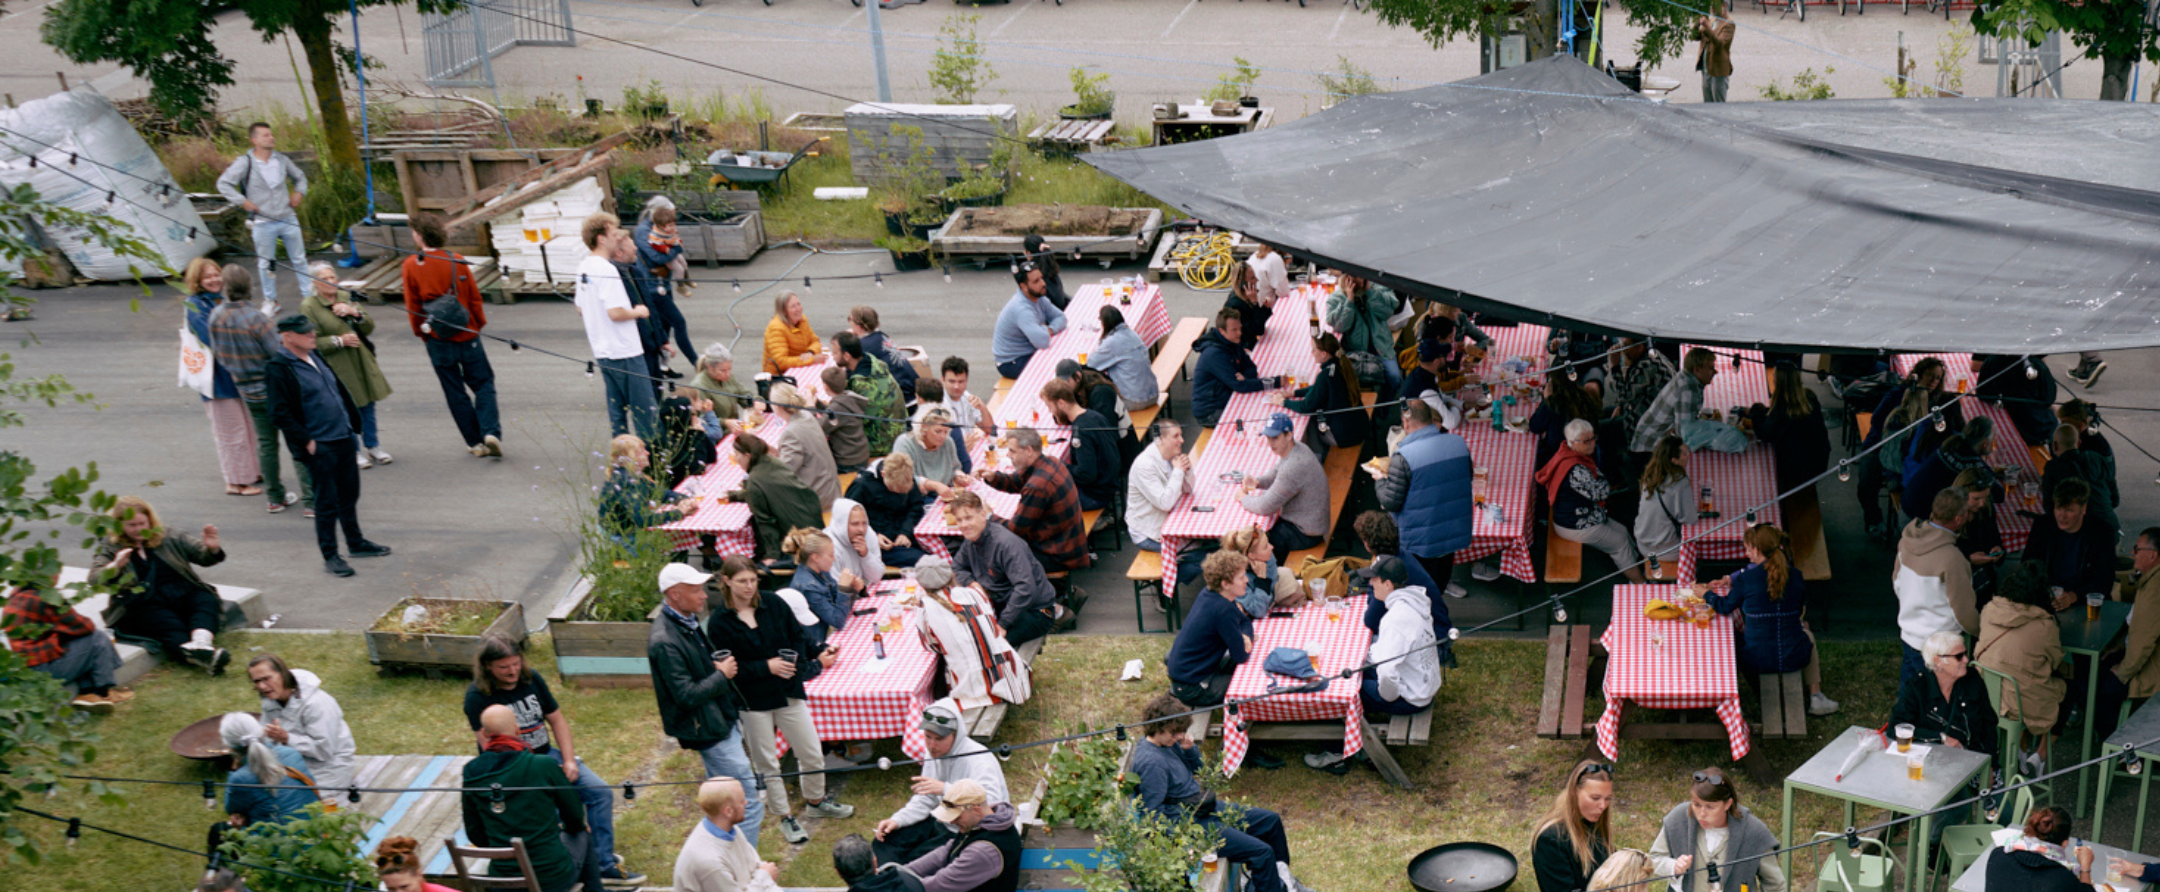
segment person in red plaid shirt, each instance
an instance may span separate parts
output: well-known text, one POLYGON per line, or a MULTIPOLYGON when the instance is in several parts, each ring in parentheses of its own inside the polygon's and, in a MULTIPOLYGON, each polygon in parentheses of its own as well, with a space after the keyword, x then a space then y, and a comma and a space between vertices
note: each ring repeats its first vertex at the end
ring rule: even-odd
POLYGON ((0 614, 0 630, 5 630, 10 646, 32 668, 76 688, 77 694, 70 705, 85 711, 102 714, 111 712, 116 705, 134 699, 133 691, 115 685, 115 673, 122 663, 110 634, 97 628, 92 621, 71 607, 48 604, 39 587, 23 587, 12 592, 0 614))
MULTIPOLYGON (((1000 491, 1020 493, 1022 501, 1008 526, 1030 547, 1047 572, 1082 570, 1090 564, 1077 487, 1062 462, 1043 460, 1041 435, 1032 430, 1021 429, 1010 432, 1006 438, 1012 455, 1013 472, 992 472, 981 478, 984 483, 1000 491)), ((965 489, 970 483, 966 474, 956 475, 955 485, 965 489)))

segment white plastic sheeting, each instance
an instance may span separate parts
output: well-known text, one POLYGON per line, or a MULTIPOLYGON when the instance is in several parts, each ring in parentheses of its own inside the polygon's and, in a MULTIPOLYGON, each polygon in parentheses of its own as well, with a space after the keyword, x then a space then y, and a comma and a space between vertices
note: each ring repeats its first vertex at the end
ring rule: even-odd
MULTIPOLYGON (((71 209, 114 217, 132 226, 137 236, 145 238, 175 274, 194 258, 212 250, 217 244, 180 187, 146 142, 103 95, 79 89, 57 94, 8 110, 0 109, 0 146, 0 181, 11 187, 28 182, 44 199, 71 209), (38 167, 27 165, 34 153, 38 167)), ((47 226, 45 232, 84 278, 109 281, 135 278, 140 261, 122 258, 85 240, 80 230, 47 226)), ((155 276, 162 272, 143 268, 142 275, 155 276)))

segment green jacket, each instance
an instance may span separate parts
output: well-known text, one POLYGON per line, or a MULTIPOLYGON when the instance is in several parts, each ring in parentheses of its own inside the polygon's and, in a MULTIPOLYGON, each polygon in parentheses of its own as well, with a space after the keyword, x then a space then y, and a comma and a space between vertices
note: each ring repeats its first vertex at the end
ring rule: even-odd
POLYGON ((734 378, 724 381, 715 381, 701 369, 683 386, 689 389, 684 395, 692 398, 701 397, 712 400, 715 414, 724 421, 736 418, 742 410, 757 401, 756 391, 734 378))
POLYGON ((1401 300, 1390 288, 1376 284, 1369 284, 1361 301, 1354 303, 1339 289, 1328 298, 1326 322, 1337 334, 1345 351, 1369 353, 1386 358, 1392 358, 1396 352, 1392 349, 1393 337, 1386 322, 1400 309, 1401 300))
POLYGON ((319 295, 311 294, 301 303, 300 311, 317 325, 318 339, 317 351, 350 394, 356 407, 364 407, 389 397, 393 391, 381 371, 374 352, 363 345, 347 347, 333 343, 334 338, 349 334, 372 336, 376 321, 364 313, 355 320, 335 314, 319 295))
POLYGON ((866 421, 865 426, 871 456, 883 456, 889 453, 894 442, 906 429, 904 401, 897 382, 884 362, 874 357, 865 357, 860 365, 849 374, 848 390, 863 396, 868 404, 868 414, 889 420, 866 421))
POLYGON ((781 544, 788 532, 798 528, 822 529, 824 524, 822 503, 817 493, 806 486, 776 457, 768 456, 757 461, 748 471, 742 485, 741 498, 750 508, 756 539, 756 558, 773 560, 782 556, 781 544))
MULTIPOLYGON (((479 847, 508 847, 513 839, 523 839, 535 876, 543 890, 566 888, 576 880, 578 872, 573 856, 561 839, 562 832, 581 833, 587 829, 583 804, 561 768, 549 758, 524 751, 481 753, 465 765, 459 787, 486 788, 498 785, 505 788, 540 787, 547 789, 507 790, 500 794, 503 807, 498 813, 491 793, 461 793, 463 827, 471 845, 479 847)), ((488 875, 517 877, 521 871, 515 860, 490 861, 488 875)))
MULTIPOLYGON (((169 530, 160 544, 151 549, 151 553, 176 575, 194 586, 214 593, 215 589, 202 581, 193 568, 197 566, 212 566, 222 562, 227 555, 223 550, 206 548, 197 536, 169 530)), ((107 572, 97 569, 91 571, 94 584, 112 586, 113 593, 103 614, 107 627, 119 624, 133 602, 145 594, 145 589, 130 566, 107 572)), ((102 568, 110 564, 124 546, 108 537, 99 540, 93 559, 93 567, 102 568)))

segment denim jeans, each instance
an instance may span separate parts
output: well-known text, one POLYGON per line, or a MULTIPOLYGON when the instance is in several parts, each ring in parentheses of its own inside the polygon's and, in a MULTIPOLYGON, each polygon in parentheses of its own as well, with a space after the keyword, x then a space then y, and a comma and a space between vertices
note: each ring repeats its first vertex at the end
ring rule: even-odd
POLYGON ((302 232, 297 220, 273 220, 257 216, 254 220, 252 234, 258 266, 258 277, 262 294, 266 302, 276 303, 278 294, 274 265, 278 240, 282 238, 285 243, 287 259, 296 283, 296 304, 307 292, 305 281, 306 260, 302 232))
MULTIPOLYGON (((745 791, 746 811, 744 819, 736 825, 737 831, 743 833, 753 848, 758 844, 760 828, 765 811, 764 797, 754 784, 751 763, 745 751, 741 725, 737 724, 726 739, 708 748, 698 751, 708 777, 731 777, 740 781, 745 791)), ((769 783, 780 783, 781 779, 773 778, 769 783)))
POLYGON ((358 408, 362 421, 361 442, 363 446, 370 450, 377 448, 379 444, 376 402, 358 408))
POLYGON ((644 356, 622 359, 596 359, 604 381, 611 435, 616 436, 634 432, 649 444, 654 442, 657 436, 658 407, 652 382, 648 380, 649 368, 644 356))
MULTIPOLYGON (((604 872, 618 862, 614 849, 613 806, 613 789, 580 759, 578 763, 579 775, 575 782, 576 793, 585 807, 592 857, 598 859, 598 870, 604 872)), ((560 748, 552 748, 545 756, 560 765, 564 760, 560 748)))
POLYGON ((1140 538, 1135 543, 1138 549, 1144 551, 1160 553, 1162 550, 1162 546, 1159 540, 1152 538, 1140 538))
POLYGON ((424 343, 455 424, 468 447, 479 445, 487 435, 501 436, 493 372, 480 339, 458 342, 427 338, 424 343))

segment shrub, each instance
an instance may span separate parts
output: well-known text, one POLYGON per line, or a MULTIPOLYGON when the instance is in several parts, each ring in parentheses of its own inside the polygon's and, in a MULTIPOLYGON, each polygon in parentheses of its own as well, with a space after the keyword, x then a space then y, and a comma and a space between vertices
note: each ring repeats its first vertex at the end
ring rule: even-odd
POLYGON ((1782 85, 1774 78, 1760 89, 1760 94, 1763 98, 1774 101, 1819 100, 1834 98, 1834 93, 1830 85, 1821 78, 1834 73, 1834 68, 1826 66, 1822 75, 1818 76, 1811 68, 1794 75, 1789 88, 1782 85))
POLYGON ((375 819, 355 811, 327 812, 322 802, 308 805, 305 814, 280 822, 258 822, 227 836, 220 850, 227 858, 250 866, 236 867, 249 889, 255 892, 322 892, 326 887, 317 879, 348 880, 361 889, 374 887, 375 875, 360 845, 367 825, 375 819))
POLYGON ((971 14, 955 14, 948 17, 940 28, 940 48, 934 52, 928 79, 938 95, 937 102, 941 104, 973 104, 978 96, 997 78, 997 74, 984 56, 982 42, 976 31, 982 16, 971 14))

